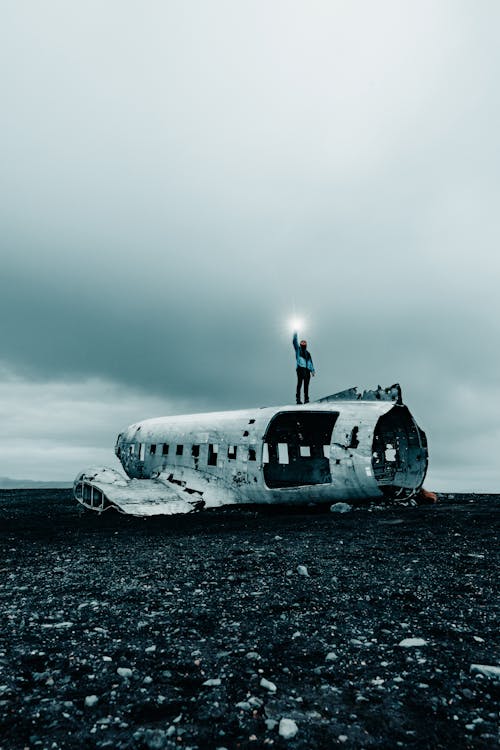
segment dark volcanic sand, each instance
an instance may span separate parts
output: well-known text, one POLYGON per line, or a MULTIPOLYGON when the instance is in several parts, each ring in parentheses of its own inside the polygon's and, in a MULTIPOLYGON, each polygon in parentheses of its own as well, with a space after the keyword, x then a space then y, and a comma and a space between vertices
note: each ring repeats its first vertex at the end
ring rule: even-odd
POLYGON ((80 510, 67 490, 0 491, 0 748, 227 748, 409 748, 489 748, 498 746, 500 682, 470 673, 471 663, 499 665, 498 539, 500 500, 499 496, 457 496, 432 506, 361 510, 342 515, 310 509, 230 509, 182 517, 141 520, 108 513, 102 517, 80 510), (275 724, 283 717, 295 720, 299 731, 293 739, 282 739, 275 724), (419 648, 400 648, 402 638, 422 637, 428 644, 419 648), (263 677, 276 685, 274 693, 259 683, 263 677), (298 575, 297 565, 307 565, 310 577, 298 575), (89 696, 98 697, 94 705, 84 705, 89 696), (202 685, 213 678, 221 684, 202 685))

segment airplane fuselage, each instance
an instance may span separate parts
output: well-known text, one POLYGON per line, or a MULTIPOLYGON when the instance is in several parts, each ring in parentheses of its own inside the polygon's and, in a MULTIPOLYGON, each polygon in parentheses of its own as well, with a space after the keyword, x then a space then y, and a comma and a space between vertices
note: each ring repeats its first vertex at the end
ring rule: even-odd
POLYGON ((186 512, 193 509, 239 503, 287 503, 351 501, 389 497, 411 497, 420 489, 425 476, 428 458, 426 440, 406 406, 390 400, 326 400, 303 406, 288 406, 149 419, 132 425, 118 436, 115 451, 129 479, 123 481, 108 474, 86 472, 78 477, 75 484, 77 499, 93 509, 102 510, 112 505, 125 512, 146 514, 145 503, 152 513, 186 512), (97 502, 90 502, 84 484, 96 487, 97 502))

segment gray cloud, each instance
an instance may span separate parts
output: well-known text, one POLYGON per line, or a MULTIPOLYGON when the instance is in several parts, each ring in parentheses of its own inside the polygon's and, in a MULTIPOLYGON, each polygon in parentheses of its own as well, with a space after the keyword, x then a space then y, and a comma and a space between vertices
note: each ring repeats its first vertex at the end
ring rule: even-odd
MULTIPOLYGON (((496 94, 499 64, 494 28, 500 12, 495 3, 466 4, 428 3, 214 3, 95 4, 77 8, 53 1, 47 5, 7 3, 0 33, 2 112, 0 211, 2 273, 0 277, 1 359, 34 393, 66 383, 76 395, 86 382, 113 383, 113 407, 128 390, 141 394, 143 405, 168 403, 170 411, 222 408, 287 402, 294 393, 293 359, 286 322, 294 310, 308 318, 307 333, 318 370, 313 390, 317 396, 354 385, 402 383, 409 405, 429 434, 432 454, 431 479, 436 485, 490 487, 499 481, 493 457, 500 444, 495 409, 483 407, 485 391, 491 403, 498 399, 498 294, 499 101, 496 94)), ((89 425, 76 432, 81 446, 94 439, 89 425)), ((29 435, 30 424, 22 399, 19 405, 29 435)), ((106 398, 98 391, 94 402, 100 406, 106 398)), ((7 462, 0 474, 15 474, 7 462)), ((73 444, 67 433, 58 445, 73 444)))

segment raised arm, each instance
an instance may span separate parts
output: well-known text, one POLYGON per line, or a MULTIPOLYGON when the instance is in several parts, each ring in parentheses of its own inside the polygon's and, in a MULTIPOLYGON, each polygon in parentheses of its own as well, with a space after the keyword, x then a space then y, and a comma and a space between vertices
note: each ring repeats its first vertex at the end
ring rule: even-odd
POLYGON ((293 335, 293 345, 296 352, 298 352, 299 347, 298 340, 298 332, 295 331, 293 335))

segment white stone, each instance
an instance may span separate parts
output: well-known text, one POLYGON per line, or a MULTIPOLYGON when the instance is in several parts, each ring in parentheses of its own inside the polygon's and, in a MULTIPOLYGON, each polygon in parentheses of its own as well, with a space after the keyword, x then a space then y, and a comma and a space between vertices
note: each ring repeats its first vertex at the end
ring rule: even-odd
POLYGON ((214 678, 206 680, 202 684, 205 686, 209 686, 209 687, 213 686, 217 686, 221 685, 221 679, 219 678, 214 678))
POLYGON ((299 730, 297 725, 295 721, 291 719, 282 718, 279 723, 279 735, 286 740, 295 737, 299 730))
POLYGON ((85 698, 85 706, 89 707, 93 707, 97 704, 99 700, 98 696, 94 695, 90 695, 85 698))
POLYGON ((399 646, 405 648, 422 647, 427 645, 427 643, 424 639, 420 638, 404 638, 399 644, 399 646))
POLYGON ((129 668, 119 667, 117 670, 117 674, 122 677, 125 678, 130 678, 132 675, 132 670, 129 668))
POLYGON ((338 502, 331 505, 330 510, 331 512, 342 513, 346 513, 352 511, 352 507, 349 503, 338 502))
POLYGON ((260 708, 263 704, 263 700, 255 696, 251 696, 248 700, 248 701, 252 707, 256 708, 260 708))
POLYGON ((302 576, 309 577, 309 575, 307 567, 304 565, 298 565, 297 568, 297 573, 302 576))
POLYGON ((270 692, 275 692, 278 690, 277 689, 276 685, 265 678, 262 678, 260 682, 260 686, 266 689, 270 692))
POLYGON ((470 673, 476 673, 484 675, 486 677, 494 679, 500 679, 500 666, 486 665, 472 664, 470 668, 470 673))
POLYGON ((332 651, 327 654, 325 658, 326 661, 333 661, 338 659, 338 655, 334 652, 332 651))

